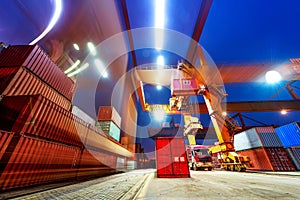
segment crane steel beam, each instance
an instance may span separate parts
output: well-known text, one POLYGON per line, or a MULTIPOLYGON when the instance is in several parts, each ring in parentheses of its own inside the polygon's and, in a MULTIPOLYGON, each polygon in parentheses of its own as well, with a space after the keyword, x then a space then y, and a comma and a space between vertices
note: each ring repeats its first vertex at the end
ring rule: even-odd
MULTIPOLYGON (((236 102, 232 102, 222 103, 222 107, 225 108, 226 112, 277 112, 282 110, 283 109, 287 111, 300 111, 300 100, 275 100, 277 101, 271 100, 273 101, 254 101, 236 102)), ((151 112, 163 111, 167 114, 182 114, 182 112, 180 111, 176 111, 168 110, 169 105, 165 104, 164 105, 160 104, 149 104, 148 107, 148 111, 151 112)), ((195 114, 198 113, 205 114, 203 113, 208 113, 208 111, 205 103, 200 103, 198 104, 191 104, 192 109, 191 107, 190 111, 195 114)))

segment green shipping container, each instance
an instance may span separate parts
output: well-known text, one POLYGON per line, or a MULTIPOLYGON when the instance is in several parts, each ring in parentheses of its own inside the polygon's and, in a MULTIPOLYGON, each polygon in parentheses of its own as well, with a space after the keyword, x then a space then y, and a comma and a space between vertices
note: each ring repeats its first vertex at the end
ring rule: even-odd
POLYGON ((110 136, 119 142, 120 140, 120 130, 113 121, 101 121, 97 122, 97 127, 101 129, 102 131, 110 136))

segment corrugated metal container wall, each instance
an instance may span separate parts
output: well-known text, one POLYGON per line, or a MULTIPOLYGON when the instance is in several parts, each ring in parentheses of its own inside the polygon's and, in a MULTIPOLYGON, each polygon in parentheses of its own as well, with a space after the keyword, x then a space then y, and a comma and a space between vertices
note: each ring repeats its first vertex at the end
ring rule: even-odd
POLYGON ((292 148, 288 148, 286 149, 289 156, 295 167, 299 172, 300 170, 300 147, 290 147, 292 148))
POLYGON ((50 139, 56 141, 77 146, 82 146, 84 138, 88 129, 88 124, 84 122, 74 115, 69 111, 64 109, 40 95, 34 95, 32 96, 8 96, 4 97, 0 103, 0 118, 5 125, 4 127, 6 131, 21 132, 50 139), (19 102, 22 102, 21 105, 18 105, 19 102))
POLYGON ((55 64, 47 54, 36 45, 32 46, 24 45, 20 45, 18 46, 10 46, 1 52, 0 57, 0 67, 14 66, 24 66, 51 86, 61 94, 70 100, 72 100, 73 95, 75 91, 75 86, 74 82, 63 73, 55 64))
POLYGON ((268 155, 268 157, 273 167, 274 171, 295 171, 295 169, 284 148, 265 148, 266 151, 268 155))
MULTIPOLYGON (((13 134, 15 133, 9 132, 8 132, 0 130, 0 162, 1 160, 1 159, 8 146, 8 145, 13 137, 13 134)), ((1 167, 3 164, 4 163, 1 163, 1 167)))
POLYGON ((255 129, 253 128, 254 129, 250 129, 235 135, 234 136, 234 147, 236 151, 240 151, 250 149, 262 147, 262 144, 259 137, 258 136, 255 129))
POLYGON ((256 131, 259 136, 260 139, 263 146, 264 147, 282 147, 282 144, 279 139, 277 135, 276 134, 275 129, 272 127, 255 127, 256 131))
POLYGON ((66 98, 60 94, 48 85, 32 74, 24 68, 18 68, 0 68, 0 94, 5 96, 28 95, 40 94, 64 108, 68 110, 71 108, 71 101, 66 98))
POLYGON ((276 133, 280 139, 282 143, 285 148, 297 146, 300 146, 300 124, 299 122, 296 122, 275 128, 276 133))
POLYGON ((255 170, 268 171, 273 171, 273 168, 268 158, 268 156, 265 150, 266 149, 260 148, 256 149, 251 149, 243 151, 237 152, 240 155, 244 156, 248 156, 250 159, 251 164, 250 165, 247 169, 255 170))
POLYGON ((120 129, 121 127, 121 118, 119 114, 115 109, 114 107, 110 106, 100 106, 98 112, 98 121, 113 121, 120 129))
POLYGON ((102 131, 110 136, 114 139, 119 142, 120 140, 120 130, 118 126, 112 121, 100 121, 96 123, 96 127, 101 131, 102 131))
POLYGON ((3 92, 7 87, 7 86, 11 81, 19 70, 21 68, 17 67, 3 67, 1 68, 0 69, 0 94, 4 93, 3 92))
POLYGON ((88 123, 93 125, 94 127, 96 123, 96 120, 94 119, 82 110, 76 106, 72 106, 72 113, 78 117, 82 119, 88 123))
POLYGON ((251 163, 248 169, 266 171, 294 171, 295 169, 292 164, 286 152, 283 148, 277 147, 273 147, 275 148, 268 147, 270 148, 261 148, 253 149, 237 152, 238 154, 249 157, 251 163))
POLYGON ((9 46, 2 51, 0 55, 0 66, 20 66, 29 62, 30 58, 31 58, 35 55, 36 51, 40 48, 36 45, 17 45, 15 46, 9 46))
POLYGON ((190 173, 189 171, 187 158, 185 150, 184 141, 184 139, 182 138, 175 137, 171 138, 165 137, 157 137, 156 140, 156 153, 157 173, 157 177, 162 178, 176 178, 174 177, 185 178, 190 177, 190 173))
POLYGON ((106 151, 100 150, 85 149, 82 156, 82 160, 81 161, 80 166, 85 168, 92 167, 98 167, 103 168, 103 164, 105 166, 111 167, 109 168, 115 169, 117 165, 117 157, 115 154, 104 152, 106 151))
POLYGON ((234 146, 236 151, 240 151, 244 150, 257 148, 264 147, 282 147, 282 145, 278 137, 277 136, 273 127, 256 127, 251 129, 250 129, 235 135, 234 136, 234 146))
POLYGON ((14 140, 16 140, 9 144, 10 149, 15 148, 11 153, 8 149, 5 153, 8 160, 5 168, 1 171, 0 184, 0 189, 5 189, 21 187, 43 183, 57 181, 75 177, 78 165, 80 152, 80 148, 73 147, 29 137, 15 133, 20 136, 14 140))

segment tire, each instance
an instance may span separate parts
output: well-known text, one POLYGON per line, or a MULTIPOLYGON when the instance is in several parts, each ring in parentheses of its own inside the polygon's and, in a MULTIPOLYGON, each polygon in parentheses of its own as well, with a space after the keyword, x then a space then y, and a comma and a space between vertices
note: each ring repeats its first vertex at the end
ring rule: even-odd
POLYGON ((208 171, 212 171, 212 168, 210 167, 209 166, 208 171))
POLYGON ((195 165, 193 165, 193 170, 196 171, 198 170, 198 167, 195 165))

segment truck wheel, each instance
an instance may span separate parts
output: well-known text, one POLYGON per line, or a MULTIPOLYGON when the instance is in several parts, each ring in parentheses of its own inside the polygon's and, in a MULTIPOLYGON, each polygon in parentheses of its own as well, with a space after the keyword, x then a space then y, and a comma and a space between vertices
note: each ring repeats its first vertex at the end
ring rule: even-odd
POLYGON ((193 165, 193 170, 196 171, 198 170, 198 167, 195 165, 193 165))

